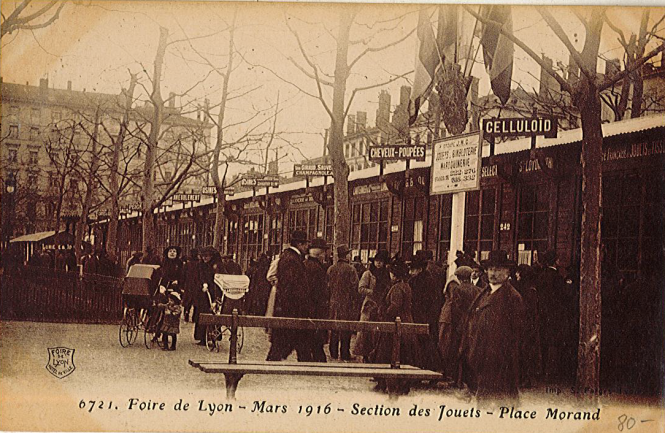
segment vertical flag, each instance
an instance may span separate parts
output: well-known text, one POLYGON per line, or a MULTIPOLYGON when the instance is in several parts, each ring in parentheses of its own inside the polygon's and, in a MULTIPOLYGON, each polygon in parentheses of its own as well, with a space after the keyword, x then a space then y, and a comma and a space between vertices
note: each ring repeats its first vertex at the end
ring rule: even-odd
POLYGON ((431 25, 429 13, 427 8, 421 8, 419 15, 417 31, 418 41, 418 46, 415 63, 415 75, 409 103, 409 125, 411 125, 416 121, 420 106, 426 99, 431 90, 436 69, 440 60, 438 50, 436 44, 434 32, 431 25))
POLYGON ((495 23, 485 25, 481 39, 481 43, 483 50, 484 63, 489 74, 491 86, 494 94, 501 100, 502 104, 506 104, 510 95, 510 88, 512 76, 514 48, 512 41, 500 34, 502 28, 512 33, 512 20, 510 6, 504 5, 490 5, 481 7, 481 16, 495 23))

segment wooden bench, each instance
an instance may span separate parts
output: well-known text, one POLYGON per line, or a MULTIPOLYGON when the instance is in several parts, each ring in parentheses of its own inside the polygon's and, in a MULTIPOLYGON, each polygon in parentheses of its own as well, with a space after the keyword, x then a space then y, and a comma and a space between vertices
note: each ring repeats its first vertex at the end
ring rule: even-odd
POLYGON ((224 374, 227 394, 227 398, 234 399, 239 380, 246 374, 333 376, 386 379, 387 390, 391 397, 395 397, 400 391, 400 386, 404 381, 423 380, 439 380, 443 378, 441 373, 406 365, 400 365, 400 337, 404 334, 428 334, 428 325, 422 324, 402 323, 399 317, 393 322, 367 322, 293 318, 250 316, 239 315, 237 309, 230 315, 201 314, 198 321, 202 325, 221 325, 231 329, 231 337, 228 363, 190 360, 189 364, 203 372, 224 374), (273 361, 237 363, 237 330, 239 326, 248 327, 308 330, 318 330, 376 332, 392 334, 393 338, 391 364, 346 363, 288 362, 273 361))

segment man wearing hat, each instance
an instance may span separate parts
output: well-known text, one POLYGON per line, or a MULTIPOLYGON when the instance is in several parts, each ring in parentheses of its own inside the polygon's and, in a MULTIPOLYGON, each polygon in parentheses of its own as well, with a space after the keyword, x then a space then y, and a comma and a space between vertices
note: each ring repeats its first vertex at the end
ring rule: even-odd
POLYGON ((223 271, 222 273, 234 275, 242 275, 242 270, 240 265, 233 260, 233 254, 227 254, 222 257, 222 263, 223 271))
POLYGON ((461 378, 478 398, 518 398, 520 374, 519 367, 521 339, 523 333, 524 309, 521 297, 508 281, 513 262, 509 260, 506 251, 491 251, 488 260, 482 263, 488 274, 489 285, 471 304, 468 321, 460 351, 462 358, 461 378))
MULTIPOLYGON (((295 230, 291 233, 290 246, 281 253, 277 267, 277 288, 275 300, 274 317, 285 317, 306 318, 310 314, 306 273, 304 261, 309 245, 309 241, 305 232, 299 230, 295 230)), ((286 359, 295 348, 298 356, 298 361, 306 362, 311 360, 310 355, 309 331, 284 329, 273 329, 271 335, 271 346, 267 357, 267 361, 280 361, 286 359)))
POLYGON ((435 370, 440 368, 441 362, 438 351, 436 349, 435 339, 439 315, 441 308, 441 304, 438 300, 438 295, 436 286, 429 272, 426 268, 428 264, 425 251, 421 250, 417 251, 413 259, 409 264, 409 269, 410 277, 408 281, 412 292, 412 313, 414 323, 429 324, 430 335, 419 335, 416 337, 419 347, 421 356, 416 360, 415 366, 431 370, 435 370))
POLYGON ((455 380, 457 376, 459 365, 459 352, 460 344, 467 319, 469 309, 475 298, 481 293, 481 289, 471 283, 472 268, 465 266, 460 266, 455 271, 455 275, 459 283, 450 286, 446 294, 446 301, 441 311, 439 321, 438 348, 442 358, 443 372, 449 380, 455 380))
MULTIPOLYGON (((326 268, 323 262, 327 248, 327 242, 322 238, 317 238, 311 241, 309 249, 309 253, 305 261, 305 266, 307 278, 307 287, 309 291, 310 311, 309 317, 316 319, 327 319, 329 312, 329 303, 330 295, 328 287, 326 268)), ((326 362, 326 356, 323 347, 327 342, 328 331, 324 330, 315 331, 310 331, 309 339, 311 354, 310 352, 311 360, 315 362, 326 362)))
MULTIPOLYGON (((350 252, 346 245, 337 246, 337 253, 338 259, 336 263, 328 269, 328 282, 330 290, 330 318, 334 320, 358 320, 359 311, 358 286, 358 276, 356 270, 349 262, 348 256, 350 252)), ((329 348, 331 357, 335 360, 340 355, 342 360, 351 360, 350 348, 351 332, 339 332, 333 331, 331 334, 330 344, 329 348)))

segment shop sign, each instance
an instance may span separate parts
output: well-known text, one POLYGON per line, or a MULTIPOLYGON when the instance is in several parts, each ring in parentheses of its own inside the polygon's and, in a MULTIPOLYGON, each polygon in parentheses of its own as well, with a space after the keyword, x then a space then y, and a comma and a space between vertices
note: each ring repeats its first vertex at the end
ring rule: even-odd
POLYGON ((300 195, 296 195, 291 197, 290 202, 292 204, 296 204, 309 203, 314 201, 312 194, 302 194, 300 195))
POLYGON ((433 156, 430 194, 444 194, 479 189, 480 185, 481 159, 481 145, 478 133, 446 138, 433 144, 433 156))
POLYGON ((481 173, 481 177, 483 178, 488 177, 496 177, 498 174, 498 166, 497 164, 493 164, 493 165, 482 167, 481 173))
POLYGON ((260 206, 259 202, 257 201, 252 201, 244 203, 243 204, 243 209, 250 209, 259 208, 260 206))
POLYGON ((294 164, 294 177, 303 177, 326 176, 332 176, 333 172, 332 165, 328 164, 294 164))
POLYGON ((426 156, 426 145, 382 145, 380 146, 369 146, 369 161, 378 162, 388 160, 407 160, 424 161, 426 156))
POLYGON ((484 138, 495 137, 535 136, 542 135, 547 138, 557 138, 557 121, 553 118, 500 118, 498 119, 481 119, 481 127, 484 138))
POLYGON ((603 151, 603 157, 602 155, 603 162, 640 157, 651 156, 656 155, 665 154, 665 141, 661 140, 649 142, 643 142, 612 147, 603 151))
MULTIPOLYGON (((216 195, 216 187, 214 186, 207 186, 202 188, 201 193, 203 195, 216 195)), ((228 196, 233 196, 235 193, 235 188, 233 187, 228 187, 224 188, 224 194, 228 196)))
POLYGON ((268 176, 261 178, 241 178, 241 186, 246 187, 256 187, 260 188, 265 187, 279 187, 279 178, 275 176, 268 176))
POLYGON ((353 195, 361 195, 366 194, 383 191, 387 191, 388 189, 386 183, 376 183, 378 184, 360 185, 353 188, 353 195))
POLYGON ((172 198, 173 201, 178 202, 196 202, 200 201, 202 195, 198 194, 174 194, 172 198))
MULTIPOLYGON (((519 161, 519 173, 527 173, 536 171, 540 171, 542 168, 538 159, 531 159, 527 160, 519 161)), ((554 160, 550 157, 545 157, 545 161, 548 168, 553 169, 554 165, 554 160)))

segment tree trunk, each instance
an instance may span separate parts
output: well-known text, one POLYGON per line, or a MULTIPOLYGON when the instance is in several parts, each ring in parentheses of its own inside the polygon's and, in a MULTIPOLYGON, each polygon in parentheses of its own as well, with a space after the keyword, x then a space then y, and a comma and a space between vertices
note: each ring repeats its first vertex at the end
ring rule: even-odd
POLYGON ((585 67, 593 78, 586 77, 581 80, 578 104, 581 114, 583 136, 581 161, 582 167, 582 193, 583 209, 581 227, 580 304, 580 319, 577 382, 577 389, 599 389, 601 326, 601 203, 602 173, 602 148, 603 140, 601 124, 601 101, 595 78, 596 65, 603 22, 602 13, 593 16, 589 24, 584 49, 581 55, 585 67))
MULTIPOLYGON (((636 118, 642 116, 643 90, 643 69, 641 66, 631 74, 633 85, 633 95, 631 103, 631 118, 636 118)), ((649 10, 645 9, 642 16, 636 50, 635 59, 638 60, 644 57, 647 40, 647 28, 649 17, 649 10)))
POLYGON ((129 89, 124 92, 125 98, 125 105, 119 133, 113 144, 113 151, 110 172, 109 187, 111 194, 111 209, 107 232, 106 250, 108 255, 116 257, 118 251, 117 242, 117 237, 120 213, 119 204, 120 187, 119 180, 119 169, 120 153, 124 144, 124 138, 126 134, 136 81, 136 75, 131 73, 129 89))
POLYGON ((153 108, 152 117, 150 121, 151 127, 150 133, 148 138, 143 175, 143 188, 141 193, 142 205, 142 235, 143 251, 147 251, 155 246, 155 240, 153 212, 155 208, 153 174, 157 148, 160 131, 163 120, 164 102, 161 95, 161 79, 163 63, 167 44, 168 33, 168 29, 160 27, 160 34, 158 47, 154 63, 154 72, 152 80, 153 86, 151 97, 150 97, 153 108))
MULTIPOLYGON (((74 246, 77 263, 80 261, 82 251, 81 248, 86 225, 88 224, 88 217, 92 204, 93 195, 95 190, 95 177, 98 166, 97 148, 99 128, 99 106, 95 114, 95 123, 91 140, 91 151, 90 156, 91 162, 86 185, 86 191, 82 208, 81 217, 76 224, 75 242, 74 246)), ((95 241, 95 248, 99 242, 95 241)))
MULTIPOLYGON (((336 43, 337 49, 334 78, 332 113, 330 132, 330 139, 328 147, 332 162, 334 185, 334 227, 333 242, 334 246, 345 245, 350 246, 350 213, 348 183, 349 168, 344 156, 343 147, 344 134, 343 130, 344 124, 345 96, 347 79, 349 74, 347 60, 349 44, 349 34, 353 19, 351 12, 347 10, 343 10, 340 15, 340 23, 336 43)), ((337 259, 337 250, 333 248, 334 259, 337 259)))
POLYGON ((213 240, 213 247, 219 251, 220 249, 222 235, 224 231, 224 221, 225 187, 226 171, 228 171, 228 161, 226 164, 226 169, 224 178, 220 180, 219 171, 221 151, 224 145, 223 139, 224 135, 224 124, 226 103, 228 98, 228 90, 230 78, 233 69, 234 53, 234 39, 236 16, 236 12, 234 12, 233 21, 229 31, 228 60, 226 71, 223 80, 221 100, 220 105, 217 122, 217 135, 215 148, 213 154, 213 160, 211 170, 212 177, 216 190, 217 202, 213 240))

